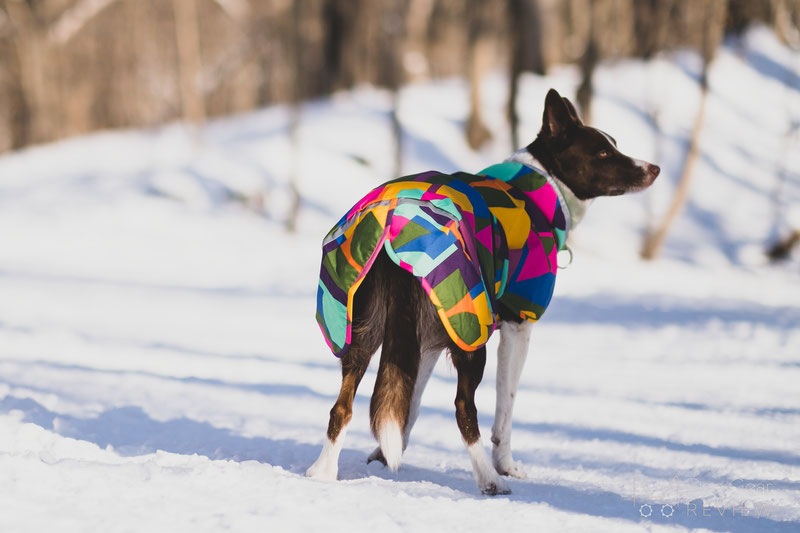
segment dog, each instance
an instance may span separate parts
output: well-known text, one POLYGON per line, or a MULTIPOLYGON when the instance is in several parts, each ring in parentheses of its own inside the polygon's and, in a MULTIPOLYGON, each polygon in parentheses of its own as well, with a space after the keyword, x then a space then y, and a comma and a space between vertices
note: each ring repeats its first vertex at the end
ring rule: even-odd
POLYGON ((457 371, 456 421, 469 454, 478 488, 487 495, 510 493, 505 476, 525 478, 524 466, 513 460, 510 445, 511 417, 521 372, 527 355, 532 324, 541 317, 552 296, 557 268, 556 252, 566 248, 567 233, 579 223, 593 198, 643 190, 653 183, 661 171, 658 166, 623 155, 610 135, 582 123, 572 103, 552 88, 546 95, 541 131, 533 142, 504 161, 475 175, 460 173, 448 175, 432 171, 391 181, 373 190, 350 210, 324 239, 316 318, 333 353, 341 358, 342 385, 331 413, 322 453, 305 474, 312 478, 336 480, 339 460, 356 390, 374 353, 382 345, 379 369, 370 405, 371 429, 379 445, 368 457, 396 470, 419 412, 421 396, 441 352, 447 350, 457 371), (496 410, 491 439, 493 447, 491 462, 481 440, 474 394, 484 372, 487 339, 498 327, 501 335, 497 356, 496 410))

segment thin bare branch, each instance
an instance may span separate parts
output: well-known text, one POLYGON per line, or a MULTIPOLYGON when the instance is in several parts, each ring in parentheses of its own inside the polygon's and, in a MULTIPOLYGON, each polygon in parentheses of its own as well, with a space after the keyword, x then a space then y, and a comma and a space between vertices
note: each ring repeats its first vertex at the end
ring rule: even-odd
POLYGON ((250 10, 248 3, 244 0, 213 0, 234 22, 241 23, 247 20, 250 10))
POLYGON ((71 39, 91 20, 102 11, 119 0, 81 0, 72 7, 66 10, 55 22, 50 29, 48 37, 53 42, 57 44, 62 45, 66 43, 71 39))

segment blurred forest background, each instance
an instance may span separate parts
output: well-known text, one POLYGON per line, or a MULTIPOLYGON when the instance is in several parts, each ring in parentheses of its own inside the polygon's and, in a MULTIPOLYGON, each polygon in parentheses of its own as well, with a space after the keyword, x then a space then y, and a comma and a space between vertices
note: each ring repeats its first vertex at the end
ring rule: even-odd
MULTIPOLYGON (((364 83, 396 91, 405 83, 433 78, 462 77, 469 81, 471 104, 464 131, 470 146, 477 149, 490 135, 481 118, 480 80, 491 70, 508 73, 508 121, 513 145, 519 147, 516 94, 522 72, 546 73, 551 64, 577 64, 582 78, 576 99, 585 120, 591 123, 592 77, 598 62, 612 58, 635 57, 647 59, 658 53, 684 47, 698 50, 704 62, 699 85, 706 94, 708 67, 725 36, 737 36, 753 23, 767 24, 784 41, 800 51, 800 0, 200 0, 0 0, 0 153, 101 129, 152 126, 180 119, 199 122, 211 117, 246 111, 276 103, 287 103, 297 110, 301 102, 364 83)), ((664 221, 647 236, 642 252, 645 257, 656 256, 667 229, 685 200, 704 112, 701 104, 680 185, 664 221)), ((394 125, 399 168, 400 125, 394 112, 394 125)))
MULTIPOLYGON (((709 61, 724 34, 737 34, 754 21, 770 24, 783 39, 796 42, 800 15, 800 0, 236 0, 0 0, 0 148, 0 152, 100 129, 149 126, 181 118, 193 120, 239 112, 279 102, 298 102, 364 83, 391 88, 419 79, 466 76, 477 92, 477 82, 487 70, 507 70, 512 81, 523 71, 544 73, 550 64, 579 63, 585 80, 578 95, 584 115, 590 115, 591 73, 597 61, 614 57, 649 57, 661 51, 687 46, 701 50, 709 61)), ((484 132, 476 99, 475 107, 467 129, 472 145, 479 145, 484 132)), ((512 119, 515 82, 510 84, 512 119)))

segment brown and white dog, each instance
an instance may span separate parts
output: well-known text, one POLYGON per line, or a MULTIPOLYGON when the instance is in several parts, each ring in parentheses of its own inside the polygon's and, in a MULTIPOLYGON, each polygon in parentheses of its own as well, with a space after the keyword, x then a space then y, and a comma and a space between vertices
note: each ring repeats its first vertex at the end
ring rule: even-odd
MULTIPOLYGON (((379 444, 367 461, 378 460, 396 471, 419 411, 421 396, 442 351, 447 350, 457 371, 456 420, 471 459, 475 480, 484 494, 502 494, 511 492, 503 476, 525 478, 524 466, 512 459, 510 444, 512 410, 522 369, 527 356, 532 323, 500 308, 498 314, 501 337, 497 354, 496 411, 492 432, 493 453, 491 462, 480 439, 474 393, 482 378, 486 359, 486 346, 468 352, 455 344, 445 329, 429 296, 415 277, 395 263, 382 251, 354 296, 351 346, 341 359, 343 377, 340 394, 331 411, 325 444, 319 458, 306 472, 308 477, 335 480, 338 472, 338 459, 352 411, 355 391, 373 355, 382 344, 380 364, 370 407, 371 427, 379 444)), ((643 190, 654 182, 660 171, 659 167, 627 156, 617 150, 616 143, 610 136, 581 122, 571 102, 551 88, 546 97, 541 131, 531 144, 511 156, 510 160, 546 171, 558 189, 559 196, 568 209, 570 227, 576 227, 593 198, 643 190)))

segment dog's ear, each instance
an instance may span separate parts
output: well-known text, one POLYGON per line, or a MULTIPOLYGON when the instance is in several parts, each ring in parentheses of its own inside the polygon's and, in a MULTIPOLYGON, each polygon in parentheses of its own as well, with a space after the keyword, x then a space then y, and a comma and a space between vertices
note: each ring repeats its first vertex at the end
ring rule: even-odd
POLYGON ((570 100, 565 97, 561 97, 567 108, 570 115, 577 124, 583 124, 577 112, 575 107, 570 100))
POLYGON ((542 132, 545 136, 557 141, 561 141, 565 140, 565 135, 568 129, 573 126, 576 122, 571 115, 567 105, 564 100, 555 89, 550 89, 546 96, 545 103, 542 126, 542 132))

